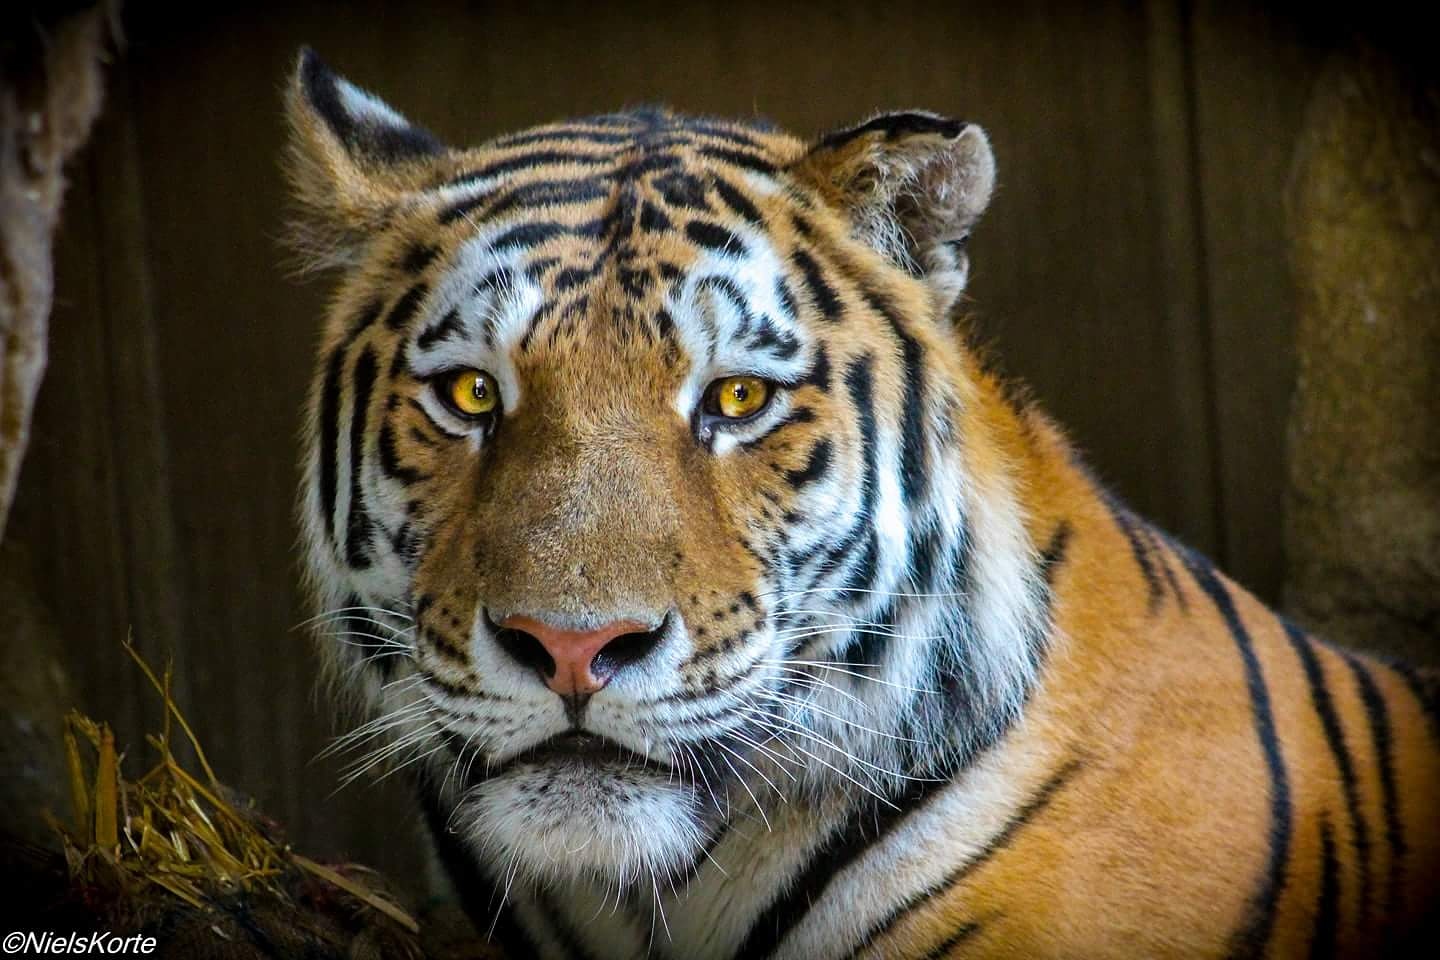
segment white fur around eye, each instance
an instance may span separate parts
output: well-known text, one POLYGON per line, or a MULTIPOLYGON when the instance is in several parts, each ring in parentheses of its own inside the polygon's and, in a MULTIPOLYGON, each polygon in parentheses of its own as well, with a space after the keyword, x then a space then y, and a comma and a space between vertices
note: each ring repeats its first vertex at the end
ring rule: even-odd
POLYGON ((780 387, 772 386, 772 394, 767 406, 753 418, 738 422, 725 420, 721 418, 701 418, 704 422, 699 439, 702 443, 709 443, 713 454, 717 456, 727 455, 741 445, 758 439, 776 428, 789 414, 793 408, 793 399, 789 392, 780 387))

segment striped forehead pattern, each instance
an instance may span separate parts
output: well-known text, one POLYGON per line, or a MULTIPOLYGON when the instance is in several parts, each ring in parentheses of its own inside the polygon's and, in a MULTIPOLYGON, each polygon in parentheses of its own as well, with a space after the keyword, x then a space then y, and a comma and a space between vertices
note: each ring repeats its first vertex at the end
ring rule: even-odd
POLYGON ((426 314, 412 348, 422 369, 424 353, 450 341, 526 353, 561 338, 600 335, 686 347, 711 357, 736 336, 743 348, 787 358, 798 348, 791 329, 796 307, 775 257, 762 207, 770 195, 801 196, 784 180, 783 167, 803 149, 797 140, 754 127, 648 110, 597 117, 539 128, 500 139, 452 160, 414 217, 413 241, 398 257, 418 277, 437 262, 439 276, 416 281, 412 301, 426 314), (447 255, 421 232, 432 223, 455 232, 447 255))

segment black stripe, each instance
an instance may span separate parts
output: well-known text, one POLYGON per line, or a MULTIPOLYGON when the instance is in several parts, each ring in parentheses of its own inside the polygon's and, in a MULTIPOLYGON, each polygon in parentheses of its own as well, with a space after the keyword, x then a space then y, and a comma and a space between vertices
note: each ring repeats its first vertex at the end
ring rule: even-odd
POLYGON ((452 308, 443 317, 440 322, 422 332, 416 342, 418 347, 422 350, 427 350, 439 342, 448 338, 461 331, 461 319, 457 308, 452 308))
POLYGON ((391 422, 387 420, 383 425, 378 440, 379 463, 385 475, 404 485, 408 485, 428 479, 428 475, 412 467, 402 463, 399 456, 396 436, 391 422))
POLYGON ((835 290, 827 281, 819 265, 809 253, 802 249, 796 249, 791 256, 792 260, 800 269, 814 303, 826 320, 836 322, 842 318, 843 307, 835 290))
POLYGON ((1079 759, 1071 759, 1050 777, 1005 824, 975 856, 952 870, 941 880, 908 897, 892 910, 878 923, 871 926, 852 953, 859 954, 889 932, 911 912, 929 902, 935 897, 961 884, 1012 843, 1021 830, 1038 815, 1043 812, 1083 766, 1079 759))
POLYGON ((667 152, 664 148, 689 145, 684 141, 676 138, 660 138, 646 143, 646 152, 637 158, 623 163, 614 170, 613 176, 616 180, 633 186, 635 181, 650 173, 677 169, 683 165, 682 157, 673 152, 667 152))
POLYGON ((864 473, 861 483, 861 500, 852 525, 842 537, 828 549, 816 575, 822 577, 847 557, 861 537, 871 532, 875 502, 877 498, 879 481, 878 471, 877 424, 872 402, 872 358, 868 354, 851 362, 844 377, 860 432, 861 453, 864 459, 864 473))
POLYGON ((505 901, 503 889, 481 870, 471 852, 447 828, 447 817, 440 808, 436 789, 428 776, 420 775, 416 779, 427 823, 443 865, 451 880, 463 908, 482 937, 501 946, 509 960, 528 960, 539 956, 538 949, 518 921, 511 906, 505 901))
POLYGON ((1156 611, 1163 596, 1163 588, 1151 557, 1149 544, 1145 536, 1147 529, 1133 514, 1108 491, 1102 489, 1102 498, 1111 512, 1114 519, 1131 546, 1132 552, 1146 582, 1148 594, 1147 608, 1152 614, 1156 611))
POLYGON ((370 567, 369 544, 371 521, 362 502, 361 474, 369 404, 377 373, 375 352, 367 346, 357 359, 352 373, 353 381, 350 428, 350 491, 346 543, 346 557, 350 567, 364 569, 370 567))
POLYGON ((1395 776, 1392 732, 1388 707, 1366 664, 1348 651, 1340 651, 1354 676, 1369 723, 1381 789, 1381 805, 1385 823, 1386 844, 1389 850, 1389 866, 1384 916, 1393 918, 1399 905, 1404 858, 1407 848, 1399 815, 1398 796, 1395 776))
MULTIPOLYGON (((393 551, 402 561, 408 567, 412 568, 418 560, 422 543, 424 539, 410 522, 406 520, 401 526, 392 539, 391 546, 393 551)), ((389 656, 386 661, 387 665, 394 658, 389 656)))
POLYGON ((493 145, 498 149, 507 149, 552 141, 605 145, 610 145, 631 142, 636 136, 631 132, 616 132, 586 129, 584 119, 574 123, 541 128, 533 131, 509 135, 496 140, 493 145))
POLYGON ((1336 946, 1339 918, 1339 890, 1338 873, 1333 832, 1328 819, 1322 816, 1320 823, 1321 855, 1321 886, 1316 907, 1314 938, 1311 945, 1310 957, 1314 960, 1328 960, 1336 956, 1336 946))
POLYGON ((906 373, 905 396, 902 429, 902 460, 901 467, 902 493, 907 505, 913 507, 926 488, 929 474, 928 459, 924 426, 923 395, 924 386, 923 349, 915 339, 901 332, 906 373))
POLYGON ((819 847, 781 895, 758 916, 734 956, 737 960, 764 957, 772 953, 821 898, 838 875, 885 839, 910 815, 922 809, 927 798, 947 784, 954 770, 946 770, 940 781, 920 780, 910 781, 901 793, 890 798, 893 805, 862 804, 844 826, 832 833, 819 847))
POLYGON ((1227 626, 1242 660, 1255 728, 1270 781, 1270 822, 1267 865, 1258 889, 1252 894, 1244 924, 1232 936, 1227 955, 1231 957, 1257 957, 1263 955, 1272 933, 1278 904, 1285 884, 1292 832, 1292 806, 1288 777, 1282 755, 1268 690, 1252 641, 1236 609, 1230 593, 1206 560, 1189 550, 1185 550, 1181 557, 1194 580, 1211 599, 1227 626))
POLYGON ((905 396, 903 409, 901 467, 902 492, 907 505, 912 505, 922 492, 928 478, 926 445, 924 428, 923 391, 924 384, 923 347, 905 328, 898 315, 881 295, 866 289, 864 296, 868 304, 885 318, 893 333, 901 343, 905 376, 905 396))
POLYGON ((953 139, 963 131, 967 123, 929 114, 913 112, 883 114, 857 126, 836 131, 824 137, 820 143, 820 147, 834 149, 870 133, 880 133, 890 140, 913 134, 933 134, 953 139))
POLYGON ((1419 670, 1407 663, 1391 661, 1386 664, 1405 681, 1422 712, 1427 719, 1433 737, 1440 743, 1440 677, 1433 672, 1419 670))
POLYGON ((763 149, 761 142, 736 128, 728 121, 723 120, 718 122, 681 117, 676 119, 681 128, 687 132, 722 140, 741 146, 757 149, 763 149))
POLYGON ((343 340, 330 356, 322 386, 319 430, 320 434, 320 484, 326 534, 333 542, 335 531, 335 510, 338 497, 338 441, 341 395, 341 379, 348 349, 378 321, 384 309, 384 302, 375 297, 366 303, 348 329, 343 340))
POLYGON ((700 155, 727 163, 739 167, 768 175, 773 175, 777 168, 772 162, 758 155, 739 150, 716 147, 702 147, 697 151, 700 155))
POLYGON ((540 150, 525 153, 495 161, 485 166, 470 170, 456 176, 443 185, 450 187, 460 186, 536 166, 562 164, 574 164, 584 166, 595 166, 608 165, 614 162, 614 154, 607 152, 596 153, 562 150, 540 150))
POLYGON ((939 592, 934 581, 937 570, 937 565, 942 545, 942 532, 937 525, 931 524, 926 527, 922 533, 917 536, 915 526, 910 529, 909 536, 913 541, 908 547, 907 552, 911 559, 909 571, 909 581, 914 591, 924 593, 939 592))
POLYGON ((798 316, 795 299, 784 276, 777 278, 775 284, 776 298, 786 319, 793 320, 798 316))
POLYGON ((813 386, 823 392, 829 392, 831 385, 831 370, 828 351, 823 344, 819 344, 816 348, 814 361, 810 369, 794 386, 808 385, 813 386))
POLYGON ((752 350, 767 352, 779 360, 789 360, 799 351, 800 342, 788 333, 778 328, 768 316, 763 315, 754 319, 754 326, 758 329, 746 343, 752 350))
POLYGON ((922 960, 942 960, 946 957, 956 948, 980 931, 980 924, 973 922, 961 924, 953 934, 926 954, 922 960))
POLYGON ((596 274, 596 269, 576 266, 569 266, 558 272, 552 282, 552 288, 557 293, 563 293, 592 279, 596 274))
POLYGON ((371 299, 365 304, 352 322, 346 333, 341 349, 346 349, 368 330, 380 317, 384 309, 384 302, 379 296, 371 299))
MULTIPOLYGON (((871 597, 871 592, 874 588, 879 559, 879 545, 877 533, 872 529, 866 536, 864 548, 854 562, 842 585, 844 601, 858 605, 866 603, 871 597)), ((885 643, 889 616, 883 615, 871 618, 878 626, 874 628, 856 628, 856 638, 848 648, 837 652, 838 659, 851 659, 851 647, 859 650, 858 658, 853 660, 856 666, 877 665, 885 643)))
POLYGON ((793 488, 798 489, 823 477, 829 470, 832 461, 833 447, 829 439, 822 438, 812 447, 804 467, 789 471, 785 475, 786 482, 793 488))
POLYGON ((402 259, 400 265, 401 269, 408 274, 413 275, 421 272, 439 255, 439 249, 435 246, 416 242, 410 245, 402 259))
POLYGON ((1285 621, 1284 626, 1287 637, 1300 660, 1309 685, 1313 705, 1322 725, 1328 745, 1337 765, 1348 817, 1352 827, 1359 870, 1359 915, 1362 926, 1368 918, 1371 894, 1371 847, 1368 825, 1363 816, 1358 793, 1358 784, 1352 756, 1345 742, 1344 734, 1322 666, 1309 638, 1294 624, 1285 621))
POLYGON ((717 178, 713 181, 713 185, 723 202, 742 218, 756 226, 763 226, 764 221, 760 212, 748 198, 738 189, 722 178, 717 178))
POLYGON ((345 359, 345 344, 333 351, 327 364, 321 392, 319 432, 320 449, 319 457, 320 489, 326 534, 333 542, 335 522, 335 511, 338 492, 337 466, 340 395, 340 381, 345 359))
POLYGON ((1145 531, 1152 548, 1152 554, 1155 559, 1177 605, 1182 612, 1188 612, 1188 602, 1182 590, 1169 558, 1167 548, 1168 538, 1147 525, 1145 531))
POLYGON ((672 230, 671 221, 660 208, 647 200, 642 203, 638 221, 638 225, 642 231, 651 233, 672 230))
POLYGON ((548 207, 563 206, 595 201, 609 196, 613 189, 604 177, 584 180, 541 181, 520 186, 500 196, 480 214, 483 219, 496 218, 516 210, 525 211, 548 207))
POLYGON ((531 222, 520 224, 509 229, 500 235, 491 246, 496 253, 507 251, 513 248, 531 248, 560 235, 571 233, 579 235, 594 234, 593 224, 583 224, 576 227, 570 227, 554 222, 531 222))
POLYGON ((668 205, 683 209, 709 211, 710 207, 705 195, 706 191, 704 182, 691 174, 678 171, 674 171, 655 178, 651 182, 651 186, 658 191, 668 205))
POLYGON ((747 336, 755 320, 749 308, 748 302, 736 283, 728 277, 712 275, 703 278, 696 285, 697 289, 711 292, 727 301, 739 316, 740 321, 737 333, 741 336, 747 336))
POLYGON ((1069 521, 1062 519, 1054 531, 1049 542, 1040 557, 1040 569, 1047 588, 1053 589, 1056 574, 1066 561, 1070 541, 1073 534, 1073 529, 1069 521))
POLYGON ((693 220, 686 224, 685 232, 691 241, 703 247, 733 256, 743 256, 746 252, 745 246, 737 236, 725 228, 703 221, 693 220))
POLYGON ((391 310, 385 321, 387 328, 397 331, 404 329, 410 322, 424 298, 428 292, 428 286, 424 283, 417 283, 402 295, 391 310))
POLYGON ((493 195, 493 191, 478 191, 472 195, 457 201, 441 210, 436 221, 443 227, 462 219, 470 220, 470 214, 490 200, 493 195))

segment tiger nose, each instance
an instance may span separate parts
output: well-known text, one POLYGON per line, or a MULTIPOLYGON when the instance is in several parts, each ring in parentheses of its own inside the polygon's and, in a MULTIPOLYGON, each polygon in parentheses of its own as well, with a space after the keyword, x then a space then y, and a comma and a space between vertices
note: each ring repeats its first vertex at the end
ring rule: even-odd
POLYGON ((512 614, 499 622, 496 640, 510 656, 522 664, 534 668, 550 688, 562 697, 587 696, 601 690, 623 668, 643 658, 658 645, 665 626, 664 620, 656 628, 633 620, 615 621, 590 630, 563 629, 533 617, 512 614))

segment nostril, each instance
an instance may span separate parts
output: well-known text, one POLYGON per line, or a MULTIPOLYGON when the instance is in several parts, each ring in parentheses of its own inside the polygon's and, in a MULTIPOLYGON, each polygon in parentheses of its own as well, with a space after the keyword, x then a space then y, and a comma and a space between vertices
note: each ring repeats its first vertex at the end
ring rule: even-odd
POLYGON ((554 658, 537 637, 525 631, 511 627, 503 627, 493 622, 487 614, 486 619, 494 635, 496 642, 509 656, 522 665, 537 671, 547 678, 555 677, 557 667, 554 658))
POLYGON ((659 643, 669 623, 669 615, 654 629, 648 631, 625 633, 608 642, 595 656, 590 665, 590 671, 597 678, 607 680, 620 670, 646 657, 659 643))
POLYGON ((594 693, 605 686, 620 670, 643 659, 660 644, 669 622, 668 614, 655 629, 646 630, 644 621, 616 620, 602 626, 579 630, 559 626, 543 619, 521 614, 510 614, 497 623, 488 612, 483 615, 497 646, 514 662, 536 672, 552 690, 565 696, 594 693))

